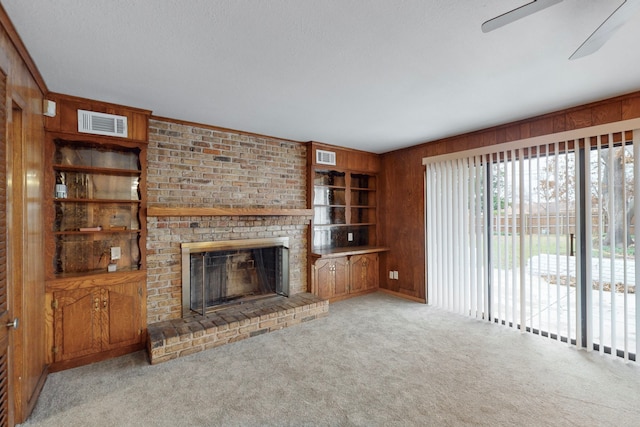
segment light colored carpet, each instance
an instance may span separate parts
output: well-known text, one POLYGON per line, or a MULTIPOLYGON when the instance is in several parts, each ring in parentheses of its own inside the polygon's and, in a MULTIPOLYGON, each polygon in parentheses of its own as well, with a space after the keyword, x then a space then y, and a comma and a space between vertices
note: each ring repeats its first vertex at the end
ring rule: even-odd
POLYGON ((535 335, 519 333, 508 328, 455 315, 435 308, 378 293, 331 304, 328 317, 154 366, 149 365, 143 352, 50 375, 35 410, 24 426, 409 426, 414 425, 460 426, 599 425, 634 426, 640 425, 640 367, 635 363, 583 351, 535 335))

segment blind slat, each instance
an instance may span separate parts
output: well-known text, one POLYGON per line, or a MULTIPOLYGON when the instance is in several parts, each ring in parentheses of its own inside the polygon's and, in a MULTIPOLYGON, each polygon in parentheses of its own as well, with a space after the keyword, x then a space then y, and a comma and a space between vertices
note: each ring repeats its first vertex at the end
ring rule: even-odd
MULTIPOLYGON (((634 254, 635 268, 635 279, 634 283, 635 287, 635 331, 636 343, 635 350, 636 358, 640 353, 640 286, 638 286, 640 282, 640 251, 636 250, 634 254)), ((634 189, 640 189, 640 131, 634 129, 633 136, 634 170, 634 189)), ((640 225, 637 220, 634 225, 634 242, 640 242, 640 225)), ((640 197, 634 197, 634 210, 636 213, 640 212, 640 197)))

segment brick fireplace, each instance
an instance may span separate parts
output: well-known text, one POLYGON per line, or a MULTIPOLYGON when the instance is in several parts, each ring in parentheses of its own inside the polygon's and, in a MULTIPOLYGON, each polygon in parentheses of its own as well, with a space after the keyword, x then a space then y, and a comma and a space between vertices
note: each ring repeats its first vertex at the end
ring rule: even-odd
MULTIPOLYGON (((328 313, 328 302, 307 293, 307 242, 311 213, 287 214, 294 211, 305 211, 307 206, 306 169, 306 145, 296 142, 241 133, 193 124, 175 122, 153 117, 150 121, 147 166, 148 213, 147 218, 147 301, 148 351, 152 364, 321 317, 328 313), (249 239, 286 239, 288 243, 289 273, 289 297, 275 296, 271 301, 237 305, 205 315, 194 313, 183 316, 182 245, 203 242, 237 241, 249 239), (156 207, 170 207, 176 214, 166 215, 152 214, 156 207), (229 208, 229 214, 208 214, 211 208, 229 208)), ((250 264, 250 260, 237 259, 235 263, 250 264)))
MULTIPOLYGON (((306 145, 296 142, 232 132, 193 124, 177 123, 158 118, 151 118, 149 130, 147 189, 149 206, 167 206, 181 209, 209 207, 294 210, 307 208, 306 169, 306 145)), ((273 238, 289 238, 289 294, 293 295, 307 291, 307 238, 311 215, 180 215, 173 216, 147 216, 147 324, 182 317, 182 296, 181 245, 185 243, 273 238)))

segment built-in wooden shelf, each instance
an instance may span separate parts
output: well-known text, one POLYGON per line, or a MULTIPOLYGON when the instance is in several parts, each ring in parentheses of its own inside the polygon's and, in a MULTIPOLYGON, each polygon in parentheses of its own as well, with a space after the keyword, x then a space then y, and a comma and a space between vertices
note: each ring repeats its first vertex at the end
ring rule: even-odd
POLYGON ((354 247, 344 247, 315 250, 309 254, 313 259, 324 258, 334 258, 346 256, 360 255, 365 254, 373 253, 386 252, 390 250, 390 248, 385 246, 356 246, 354 247))
POLYGON ((313 209, 289 209, 267 208, 214 208, 186 207, 170 207, 152 206, 147 209, 147 217, 169 217, 192 216, 313 216, 313 209))

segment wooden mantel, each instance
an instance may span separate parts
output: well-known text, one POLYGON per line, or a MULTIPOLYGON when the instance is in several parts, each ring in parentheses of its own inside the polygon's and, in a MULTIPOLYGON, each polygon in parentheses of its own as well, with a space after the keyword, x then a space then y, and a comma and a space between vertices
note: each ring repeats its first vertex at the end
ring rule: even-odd
POLYGON ((268 208, 226 208, 204 207, 175 207, 149 206, 147 210, 147 216, 152 217, 169 217, 192 216, 312 216, 314 210, 310 209, 290 209, 268 208))

